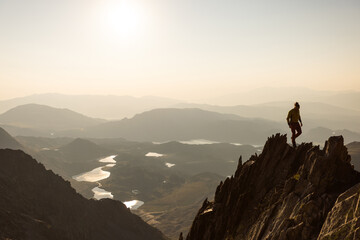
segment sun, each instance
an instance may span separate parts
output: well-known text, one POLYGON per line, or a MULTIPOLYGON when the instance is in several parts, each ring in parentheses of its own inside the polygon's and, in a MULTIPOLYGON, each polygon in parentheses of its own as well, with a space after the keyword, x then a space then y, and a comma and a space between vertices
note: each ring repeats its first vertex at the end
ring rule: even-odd
POLYGON ((140 6, 136 5, 133 1, 122 1, 115 4, 109 4, 106 8, 104 15, 104 22, 107 29, 109 31, 113 34, 120 36, 124 38, 130 38, 138 34, 142 31, 142 25, 144 17, 142 12, 140 6))

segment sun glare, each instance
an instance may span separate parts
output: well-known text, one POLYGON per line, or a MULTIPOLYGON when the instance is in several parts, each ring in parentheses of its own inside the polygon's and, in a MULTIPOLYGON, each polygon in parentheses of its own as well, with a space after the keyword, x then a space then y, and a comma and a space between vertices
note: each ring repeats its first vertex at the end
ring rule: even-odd
POLYGON ((129 1, 122 1, 119 3, 114 4, 110 4, 106 7, 105 14, 104 18, 106 27, 111 33, 119 36, 125 38, 130 38, 140 33, 141 31, 143 20, 144 17, 140 7, 134 3, 129 1))

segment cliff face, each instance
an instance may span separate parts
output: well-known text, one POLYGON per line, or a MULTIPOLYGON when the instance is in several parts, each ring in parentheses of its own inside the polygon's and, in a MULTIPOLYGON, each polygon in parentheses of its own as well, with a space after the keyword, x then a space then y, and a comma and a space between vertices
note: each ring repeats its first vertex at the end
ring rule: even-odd
POLYGON ((351 158, 348 154, 342 137, 332 137, 327 141, 323 150, 311 144, 302 144, 295 149, 288 145, 286 136, 277 135, 268 139, 261 154, 257 156, 253 156, 243 165, 240 160, 235 176, 227 179, 217 187, 214 202, 204 202, 195 219, 186 240, 215 239, 259 239, 276 240, 317 239, 321 230, 323 235, 338 226, 329 223, 327 228, 323 225, 329 212, 333 207, 339 195, 353 186, 360 181, 360 174, 354 170, 350 163, 351 158))
POLYGON ((159 231, 143 222, 139 217, 133 214, 120 202, 108 199, 98 201, 94 200, 88 200, 77 194, 70 184, 51 171, 47 171, 42 164, 38 163, 23 151, 5 150, 0 150, 0 239, 35 239, 39 240, 48 239, 60 240, 81 239, 91 240, 106 239, 151 239, 156 240, 165 238, 159 231))

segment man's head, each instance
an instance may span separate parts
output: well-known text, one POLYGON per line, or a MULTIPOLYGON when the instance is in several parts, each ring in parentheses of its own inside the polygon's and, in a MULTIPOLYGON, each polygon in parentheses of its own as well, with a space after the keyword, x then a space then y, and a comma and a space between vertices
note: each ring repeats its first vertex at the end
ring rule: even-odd
POLYGON ((295 102, 294 106, 297 108, 300 108, 300 106, 298 102, 295 102))

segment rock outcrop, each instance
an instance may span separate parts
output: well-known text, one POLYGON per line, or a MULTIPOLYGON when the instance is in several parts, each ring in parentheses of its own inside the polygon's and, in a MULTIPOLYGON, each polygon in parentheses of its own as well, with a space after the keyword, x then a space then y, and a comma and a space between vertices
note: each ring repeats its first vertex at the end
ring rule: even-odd
POLYGON ((268 139, 261 154, 253 156, 243 164, 240 159, 235 175, 227 179, 217 187, 214 201, 210 202, 205 200, 194 221, 186 240, 217 239, 244 239, 290 240, 333 239, 327 237, 331 231, 341 232, 340 224, 348 223, 346 229, 356 229, 358 210, 356 203, 358 199, 358 190, 355 186, 350 192, 342 193, 360 182, 360 174, 354 170, 342 137, 330 137, 322 150, 318 146, 314 146, 310 143, 303 143, 295 149, 288 145, 286 136, 279 134, 268 139), (350 209, 347 218, 338 208, 343 207, 346 212, 346 206, 350 209), (341 215, 342 219, 337 218, 337 214, 341 215), (346 199, 353 196, 351 200, 346 199))
POLYGON ((133 214, 121 202, 108 199, 104 199, 99 201, 86 199, 79 194, 71 187, 69 182, 64 181, 60 176, 56 175, 50 170, 46 170, 42 164, 38 163, 28 155, 19 150, 7 150, 0 150, 0 239, 30 239, 43 240, 47 239, 58 240, 70 240, 129 239, 139 240, 144 239, 160 240, 165 238, 161 232, 145 223, 137 216, 133 214))
POLYGON ((339 196, 333 208, 329 213, 320 233, 318 240, 348 239, 355 240, 360 238, 360 210, 359 206, 360 198, 360 184, 357 184, 339 196))

